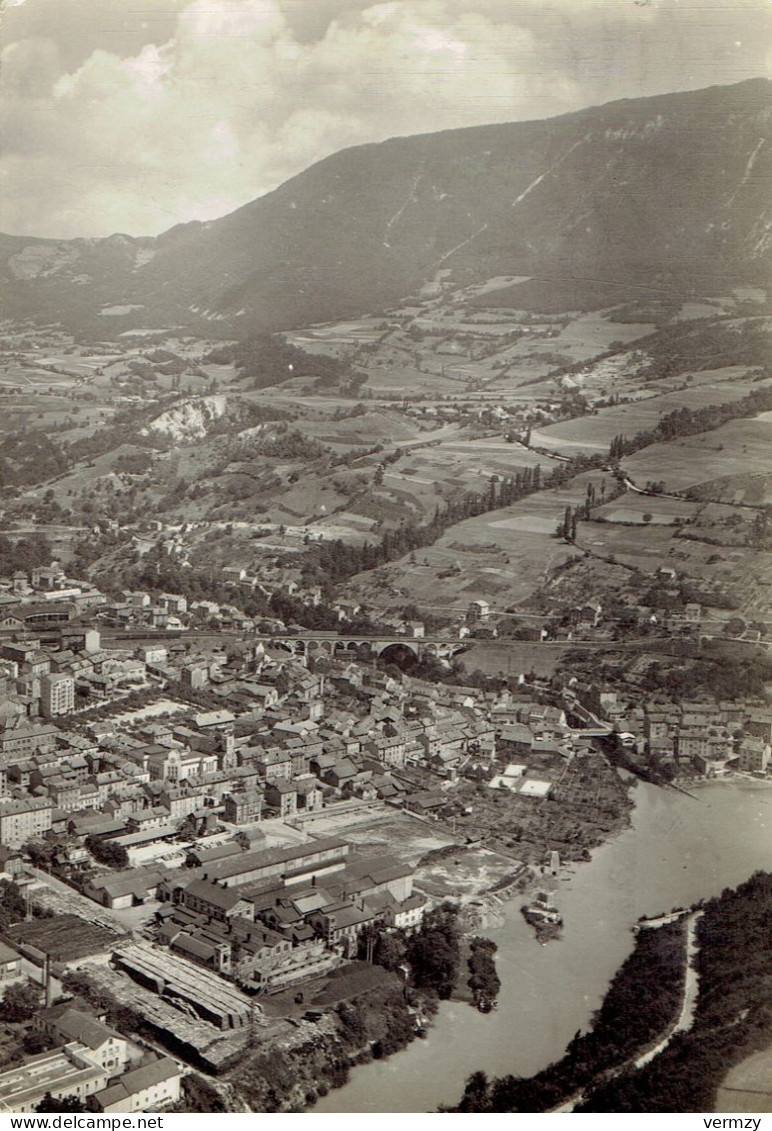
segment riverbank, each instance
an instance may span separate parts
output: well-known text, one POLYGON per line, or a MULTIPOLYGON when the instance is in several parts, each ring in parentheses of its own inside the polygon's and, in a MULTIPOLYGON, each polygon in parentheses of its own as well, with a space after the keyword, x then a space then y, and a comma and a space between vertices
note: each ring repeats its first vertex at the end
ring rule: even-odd
POLYGON ((380 967, 362 963, 353 963, 347 968, 340 968, 314 1000, 315 1006, 289 1025, 284 1035, 265 1044, 257 1044, 228 1072, 224 1082, 246 1110, 258 1113, 300 1112, 346 1083, 352 1068, 391 1056, 423 1034, 436 1007, 430 996, 412 990, 408 996, 403 978, 380 967), (359 975, 359 983, 370 986, 354 996, 335 997, 348 994, 344 980, 359 975))
POLYGON ((772 799, 768 782, 706 782, 702 802, 639 782, 634 791, 635 806, 631 826, 598 848, 587 865, 564 867, 555 881, 555 900, 564 919, 564 940, 541 948, 519 912, 519 899, 511 899, 493 908, 501 924, 485 931, 498 945, 496 964, 502 982, 498 1010, 484 1017, 463 1003, 442 1002, 428 1039, 416 1042, 391 1058, 354 1069, 347 1085, 319 1100, 314 1112, 404 1112, 434 1110, 460 1096, 465 1080, 477 1069, 492 1075, 534 1075, 561 1056, 578 1030, 586 1029, 595 1010, 599 1008, 611 979, 634 947, 631 928, 641 915, 654 916, 672 907, 688 907, 742 881, 772 858, 772 799))
POLYGON ((707 903, 696 927, 697 944, 696 967, 699 983, 692 1026, 674 1034, 666 1046, 631 1072, 612 1080, 598 1090, 576 1110, 602 1112, 694 1112, 715 1110, 720 1087, 730 1069, 749 1063, 749 1054, 764 1053, 763 1064, 772 1040, 772 1012, 769 1007, 769 985, 772 978, 772 953, 768 947, 770 917, 772 913, 772 874, 759 871, 734 891, 727 890, 707 903))
POLYGON ((590 1031, 582 1035, 576 1033, 562 1058, 533 1077, 525 1079, 511 1075, 489 1081, 484 1073, 474 1073, 468 1081, 460 1103, 449 1110, 455 1112, 523 1112, 572 1111, 597 1081, 626 1067, 632 1058, 645 1050, 656 1049, 678 1025, 682 1013, 689 953, 687 923, 680 920, 638 933, 634 950, 616 973, 590 1031))
POLYGON ((674 779, 673 784, 680 785, 684 788, 699 792, 699 791, 731 786, 741 786, 745 785, 754 788, 762 788, 767 787, 772 789, 772 777, 755 777, 751 774, 735 772, 714 778, 707 778, 703 776, 691 778, 674 779))

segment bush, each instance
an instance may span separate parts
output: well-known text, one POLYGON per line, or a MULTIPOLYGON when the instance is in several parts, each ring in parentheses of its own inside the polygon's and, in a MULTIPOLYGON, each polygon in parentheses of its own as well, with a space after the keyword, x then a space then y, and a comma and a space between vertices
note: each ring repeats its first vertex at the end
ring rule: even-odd
POLYGON ((7 988, 0 1004, 0 1018, 6 1022, 19 1023, 29 1021, 39 1009, 40 992, 30 984, 15 984, 7 988))
POLYGON ((185 1100, 185 1110, 189 1112, 208 1113, 224 1113, 228 1111, 218 1090, 204 1077, 196 1073, 192 1073, 182 1078, 182 1088, 185 1100))
POLYGON ((459 934, 457 925, 458 907, 450 903, 443 903, 440 907, 426 914, 420 928, 408 941, 407 957, 412 969, 413 981, 417 987, 434 991, 441 1000, 449 998, 455 986, 460 960, 459 934))
POLYGON ((113 841, 93 836, 88 836, 85 841, 85 846, 92 856, 101 863, 115 869, 122 869, 129 866, 129 856, 125 847, 113 841))

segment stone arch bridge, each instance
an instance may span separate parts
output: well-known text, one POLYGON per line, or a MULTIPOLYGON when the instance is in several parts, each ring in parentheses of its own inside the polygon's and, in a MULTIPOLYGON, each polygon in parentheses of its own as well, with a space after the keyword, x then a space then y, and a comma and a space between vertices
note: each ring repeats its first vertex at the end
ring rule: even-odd
POLYGON ((258 637, 268 643, 282 647, 293 655, 307 657, 311 656, 358 660, 381 658, 397 661, 411 656, 416 660, 430 656, 448 660, 465 648, 464 641, 449 637, 413 638, 405 636, 367 635, 302 632, 296 635, 284 634, 266 635, 258 637))

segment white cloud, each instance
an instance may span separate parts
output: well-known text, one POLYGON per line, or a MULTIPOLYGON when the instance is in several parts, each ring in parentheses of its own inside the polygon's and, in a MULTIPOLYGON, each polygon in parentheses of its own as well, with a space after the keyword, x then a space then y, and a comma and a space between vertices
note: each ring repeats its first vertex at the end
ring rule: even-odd
MULTIPOLYGON (((30 36, 5 48, 0 76, 0 125, 8 141, 0 166, 4 202, 0 209, 0 230, 64 236, 105 234, 118 230, 148 235, 190 218, 210 218, 246 202, 338 148, 395 135, 519 118, 543 117, 609 98, 679 87, 682 80, 672 29, 691 27, 684 11, 663 0, 642 7, 617 0, 441 0, 315 0, 317 22, 304 24, 291 0, 192 0, 166 26, 164 42, 152 42, 154 23, 128 55, 107 37, 74 67, 65 61, 66 38, 30 36), (661 73, 645 61, 656 56, 664 60, 661 73)), ((713 70, 704 82, 721 81, 715 66, 722 57, 718 24, 710 31, 704 3, 690 45, 693 63, 703 51, 713 70)), ((722 35, 734 69, 727 81, 739 79, 737 33, 722 35)), ((139 34, 140 0, 114 0, 137 19, 127 34, 139 34)), ((761 70, 748 47, 748 74, 761 70)), ((29 12, 51 0, 27 0, 29 12)), ((743 42, 759 44, 759 36, 742 35, 743 42)), ((58 0, 65 8, 82 0, 58 0)))

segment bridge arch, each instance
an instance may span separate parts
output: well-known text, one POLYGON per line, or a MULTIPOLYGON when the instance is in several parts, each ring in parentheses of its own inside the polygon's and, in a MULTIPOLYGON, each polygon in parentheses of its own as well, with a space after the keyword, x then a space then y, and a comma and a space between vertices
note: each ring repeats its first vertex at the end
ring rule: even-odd
POLYGON ((379 658, 388 663, 393 663, 405 671, 415 665, 419 657, 418 649, 410 641, 388 642, 381 646, 378 651, 379 658))
POLYGON ((372 646, 370 640, 350 640, 347 645, 347 649, 353 653, 359 658, 370 657, 372 650, 372 646))

